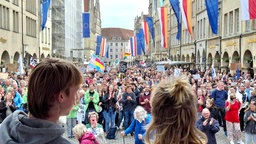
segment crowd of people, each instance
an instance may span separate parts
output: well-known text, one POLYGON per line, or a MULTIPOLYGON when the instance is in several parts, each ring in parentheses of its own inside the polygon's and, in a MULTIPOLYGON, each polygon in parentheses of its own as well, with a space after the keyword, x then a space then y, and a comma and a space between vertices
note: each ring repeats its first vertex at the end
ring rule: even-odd
POLYGON ((0 143, 69 143, 69 141, 63 138, 62 134, 66 131, 68 138, 77 138, 80 143, 106 143, 106 137, 112 128, 120 129, 120 133, 123 137, 129 134, 134 135, 134 144, 152 144, 174 144, 187 143, 201 144, 205 143, 212 144, 216 144, 217 142, 215 135, 218 131, 222 130, 231 144, 238 143, 243 144, 242 136, 245 135, 245 144, 251 144, 256 142, 256 75, 249 73, 242 73, 240 77, 236 76, 235 73, 216 71, 217 76, 212 75, 212 69, 205 71, 199 68, 195 69, 170 67, 165 69, 165 71, 159 71, 153 67, 143 67, 136 66, 128 67, 125 73, 121 73, 118 68, 112 68, 108 71, 101 73, 94 70, 82 74, 79 69, 72 64, 63 60, 55 59, 46 59, 38 64, 32 71, 22 75, 10 74, 8 78, 1 81, 0 92, 0 130, 7 132, 0 136, 0 143), (67 114, 66 129, 62 128, 58 123, 59 117, 67 114), (35 132, 40 129, 44 132, 35 132), (174 71, 179 71, 178 76, 174 71), (33 134, 33 138, 28 136, 33 134), (50 134, 54 135, 49 138, 50 134))

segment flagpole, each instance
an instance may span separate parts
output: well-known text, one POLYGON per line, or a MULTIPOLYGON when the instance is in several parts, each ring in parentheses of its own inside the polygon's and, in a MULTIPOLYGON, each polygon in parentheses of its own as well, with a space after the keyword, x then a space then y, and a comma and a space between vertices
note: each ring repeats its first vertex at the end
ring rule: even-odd
POLYGON ((181 61, 181 55, 182 41, 182 12, 180 12, 180 47, 179 52, 180 58, 179 56, 179 61, 181 61))

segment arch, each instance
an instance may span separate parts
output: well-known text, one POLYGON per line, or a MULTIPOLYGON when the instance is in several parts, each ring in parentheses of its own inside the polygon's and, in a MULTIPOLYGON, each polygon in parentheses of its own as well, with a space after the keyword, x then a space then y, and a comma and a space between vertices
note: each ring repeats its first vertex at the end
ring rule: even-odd
POLYGON ((18 52, 15 52, 13 60, 13 63, 18 63, 20 55, 18 52))
POLYGON ((9 64, 10 62, 10 57, 8 52, 6 51, 5 50, 2 54, 1 59, 1 64, 9 64))
POLYGON ((240 56, 238 52, 236 51, 235 50, 232 56, 232 63, 238 63, 240 60, 240 56))
POLYGON ((219 67, 221 63, 221 57, 219 53, 217 51, 214 57, 214 67, 219 67))
POLYGON ((177 55, 177 61, 180 61, 181 59, 180 55, 178 53, 177 55))
POLYGON ((223 67, 228 67, 229 65, 229 56, 227 52, 224 52, 222 59, 223 61, 223 67))
POLYGON ((171 55, 170 60, 173 61, 173 55, 171 55))
POLYGON ((186 62, 190 62, 190 58, 188 54, 187 54, 186 58, 186 62))
POLYGON ((45 58, 44 54, 40 54, 42 55, 40 56, 41 60, 45 59, 45 58))
POLYGON ((251 58, 253 58, 252 55, 251 51, 250 50, 246 50, 243 57, 243 67, 246 68, 252 68, 253 66, 253 59, 251 58))
POLYGON ((174 61, 177 61, 177 56, 175 54, 174 59, 174 61))
POLYGON ((182 55, 182 61, 185 61, 185 57, 186 56, 182 55))
POLYGON ((211 53, 209 53, 208 56, 208 63, 206 63, 210 66, 211 66, 213 62, 213 58, 211 53))
POLYGON ((196 58, 196 63, 199 64, 200 64, 200 59, 201 55, 200 57, 200 51, 198 50, 196 58))
POLYGON ((49 55, 48 53, 47 58, 50 58, 50 54, 49 55))
POLYGON ((206 53, 205 49, 203 49, 202 60, 203 63, 206 63, 206 53))
POLYGON ((32 57, 35 59, 37 59, 37 54, 35 52, 32 57))
POLYGON ((195 62, 195 55, 196 54, 192 53, 191 60, 191 62, 195 62))

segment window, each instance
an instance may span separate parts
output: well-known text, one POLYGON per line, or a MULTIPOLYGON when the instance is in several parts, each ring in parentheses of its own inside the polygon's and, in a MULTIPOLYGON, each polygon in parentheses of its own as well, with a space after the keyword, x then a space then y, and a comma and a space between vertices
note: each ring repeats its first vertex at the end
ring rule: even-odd
POLYGON ((228 15, 226 13, 224 16, 224 35, 227 36, 228 32, 228 15))
POLYGON ((112 37, 112 40, 116 40, 116 37, 112 37))
POLYGON ((118 55, 116 55, 116 58, 118 58, 118 55))
POLYGON ((35 15, 36 15, 36 2, 38 1, 32 0, 27 0, 26 3, 26 11, 27 11, 35 15))
POLYGON ((15 32, 19 32, 19 21, 18 12, 14 11, 13 12, 13 31, 15 32))
POLYGON ((26 17, 26 34, 29 36, 36 37, 36 20, 32 19, 28 17, 26 17))
POLYGON ((239 33, 239 9, 236 9, 235 12, 235 24, 234 29, 235 27, 235 33, 239 33))
POLYGON ((113 46, 113 43, 110 43, 110 46, 113 46))
POLYGON ((206 18, 204 18, 203 21, 203 29, 202 27, 203 31, 203 38, 207 37, 206 36, 205 25, 206 18))
POLYGON ((48 29, 48 44, 49 46, 51 42, 50 33, 51 35, 50 28, 48 28, 48 29))
POLYGON ((249 31, 250 29, 250 20, 247 20, 246 23, 246 31, 249 31))
POLYGON ((110 59, 113 59, 113 55, 110 55, 110 59))
POLYGON ((13 0, 13 4, 17 6, 19 6, 19 0, 13 0))
POLYGON ((254 29, 255 31, 256 27, 256 20, 254 20, 256 19, 252 20, 252 29, 254 29))
POLYGON ((116 43, 116 46, 118 46, 118 43, 116 43))
POLYGON ((121 43, 121 46, 123 46, 123 43, 121 43))
POLYGON ((229 34, 232 34, 233 32, 233 12, 232 10, 229 14, 229 34))
POLYGON ((0 5, 0 28, 7 29, 9 30, 9 23, 10 25, 9 19, 10 21, 9 16, 9 8, 8 8, 4 6, 0 5))
POLYGON ((111 47, 110 52, 113 52, 113 49, 111 47))

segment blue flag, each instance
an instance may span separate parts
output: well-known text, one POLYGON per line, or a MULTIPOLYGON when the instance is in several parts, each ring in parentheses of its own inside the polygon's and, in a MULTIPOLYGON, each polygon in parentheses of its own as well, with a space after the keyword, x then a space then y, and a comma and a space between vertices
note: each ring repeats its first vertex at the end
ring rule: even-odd
POLYGON ((237 66, 236 73, 236 79, 239 79, 241 75, 239 68, 237 66))
POLYGON ((106 51, 106 55, 105 53, 107 59, 108 57, 109 59, 109 44, 106 51))
POLYGON ((100 53, 101 46, 102 36, 98 35, 96 39, 96 46, 95 55, 99 55, 100 53))
POLYGON ((137 54, 138 56, 142 55, 142 50, 140 42, 141 37, 140 39, 140 34, 138 33, 136 33, 137 49, 137 54))
POLYGON ((83 38, 89 38, 90 36, 90 13, 83 13, 82 15, 83 29, 83 38))
POLYGON ((170 3, 171 5, 177 20, 178 31, 176 37, 176 39, 180 40, 178 39, 180 39, 181 27, 180 14, 182 13, 180 11, 179 0, 170 0, 170 3))
POLYGON ((44 30, 47 20, 48 15, 48 11, 50 4, 50 0, 42 0, 41 7, 41 12, 42 18, 41 29, 44 30))
POLYGON ((139 44, 141 45, 141 49, 144 54, 145 54, 145 42, 144 33, 142 28, 139 28, 138 33, 139 35, 139 39, 138 37, 136 38, 140 40, 138 41, 140 42, 136 44, 140 45, 139 44))
POLYGON ((145 19, 149 28, 150 33, 153 41, 154 41, 154 30, 153 17, 146 17, 145 19))
POLYGON ((216 34, 218 33, 218 0, 205 0, 205 3, 207 12, 210 25, 213 33, 216 34))

